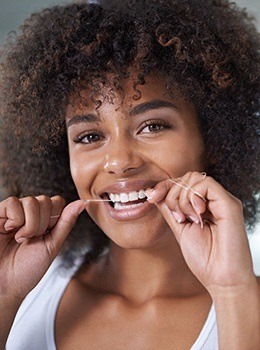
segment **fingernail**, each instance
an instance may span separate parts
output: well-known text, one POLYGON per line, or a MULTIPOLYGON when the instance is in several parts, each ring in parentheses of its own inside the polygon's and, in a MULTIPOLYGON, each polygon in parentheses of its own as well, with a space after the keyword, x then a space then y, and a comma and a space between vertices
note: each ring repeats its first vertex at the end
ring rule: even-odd
POLYGON ((199 224, 199 222, 198 218, 197 218, 193 216, 189 216, 189 219, 193 222, 197 224, 199 224))
POLYGON ((15 227, 10 226, 6 225, 7 226, 4 226, 5 231, 8 232, 15 230, 15 227))
POLYGON ((178 223, 181 223, 182 221, 182 219, 179 213, 172 211, 172 214, 175 219, 178 223))
POLYGON ((9 220, 7 220, 4 225, 5 232, 6 231, 10 231, 15 229, 14 225, 13 227, 14 223, 9 220))
POLYGON ((20 238, 15 238, 16 242, 20 244, 28 240, 27 238, 23 237, 18 237, 20 238))

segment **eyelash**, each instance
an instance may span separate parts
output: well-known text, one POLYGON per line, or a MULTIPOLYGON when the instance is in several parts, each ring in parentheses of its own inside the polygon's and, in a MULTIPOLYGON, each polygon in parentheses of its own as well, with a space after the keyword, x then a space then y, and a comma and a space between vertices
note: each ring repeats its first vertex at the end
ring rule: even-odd
POLYGON ((146 125, 140 130, 142 131, 147 127, 154 126, 158 126, 161 128, 158 130, 159 129, 155 130, 149 132, 151 133, 157 133, 163 130, 164 129, 170 129, 171 127, 171 125, 167 122, 163 120, 149 120, 144 123, 146 125))
MULTIPOLYGON (((94 143, 97 141, 101 141, 99 140, 103 138, 103 136, 97 132, 91 131, 93 132, 89 132, 82 135, 77 136, 73 141, 76 143, 80 143, 89 144, 94 143), (87 138, 94 135, 96 137, 98 137, 98 140, 90 140, 87 142, 83 142, 84 138, 87 138)), ((170 129, 171 127, 171 125, 165 121, 159 120, 149 120, 144 123, 144 125, 138 133, 140 134, 146 127, 156 126, 158 127, 159 125, 159 130, 151 130, 147 133, 157 133, 163 130, 164 129, 170 129)))
POLYGON ((96 134, 93 130, 93 132, 89 132, 82 135, 77 136, 73 141, 76 143, 79 143, 90 144, 100 140, 101 137, 102 139, 102 135, 100 135, 100 134, 96 132, 96 134), (94 136, 98 136, 98 138, 100 139, 92 141, 90 140, 87 142, 83 142, 83 139, 94 135, 94 136))

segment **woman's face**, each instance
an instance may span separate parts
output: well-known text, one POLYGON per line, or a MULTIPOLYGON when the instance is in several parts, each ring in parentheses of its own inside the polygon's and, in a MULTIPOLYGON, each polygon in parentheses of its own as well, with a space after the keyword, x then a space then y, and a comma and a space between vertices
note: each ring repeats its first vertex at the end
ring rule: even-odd
POLYGON ((147 202, 143 197, 143 191, 168 178, 176 178, 182 176, 188 171, 203 171, 206 167, 203 142, 200 132, 195 108, 192 104, 180 98, 171 98, 167 93, 163 79, 156 77, 148 77, 146 85, 137 87, 141 93, 141 98, 137 100, 132 99, 136 92, 132 89, 133 81, 127 81, 124 87, 127 97, 123 102, 121 96, 116 96, 113 103, 103 99, 101 106, 97 111, 94 104, 88 99, 88 90, 81 93, 88 103, 75 102, 69 105, 67 113, 67 123, 71 171, 80 199, 110 199, 115 202, 112 206, 109 202, 92 202, 87 205, 87 211, 93 219, 110 239, 120 246, 126 248, 136 248, 153 246, 161 240, 169 235, 170 230, 156 206, 147 202))

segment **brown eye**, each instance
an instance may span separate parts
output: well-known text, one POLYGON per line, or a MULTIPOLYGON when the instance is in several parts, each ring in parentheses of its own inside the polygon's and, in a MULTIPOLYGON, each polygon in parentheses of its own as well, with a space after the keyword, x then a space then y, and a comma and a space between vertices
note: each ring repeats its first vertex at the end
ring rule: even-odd
POLYGON ((96 142, 101 140, 102 136, 96 133, 90 133, 88 134, 84 134, 79 136, 74 139, 74 142, 78 143, 89 144, 96 142))
POLYGON ((156 133, 162 131, 166 129, 170 129, 172 127, 166 122, 161 120, 157 121, 154 121, 153 120, 145 122, 145 125, 141 130, 142 133, 156 133))
POLYGON ((163 126, 161 125, 156 124, 152 124, 148 126, 148 130, 151 132, 154 132, 159 131, 163 129, 163 126))

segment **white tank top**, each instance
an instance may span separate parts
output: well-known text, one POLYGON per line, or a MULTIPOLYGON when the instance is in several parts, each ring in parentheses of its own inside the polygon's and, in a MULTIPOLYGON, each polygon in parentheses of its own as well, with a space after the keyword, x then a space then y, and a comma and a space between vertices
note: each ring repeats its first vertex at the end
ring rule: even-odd
MULTIPOLYGON (((57 350, 55 343, 54 328, 55 318, 59 303, 64 292, 74 273, 76 268, 66 270, 60 267, 61 262, 60 257, 56 259, 38 285, 30 292, 21 305, 17 313, 6 344, 6 350, 57 350)), ((218 350, 218 338, 217 325, 214 306, 212 305, 206 321, 198 337, 190 350, 218 350)), ((88 348, 86 343, 86 350, 88 348)))

